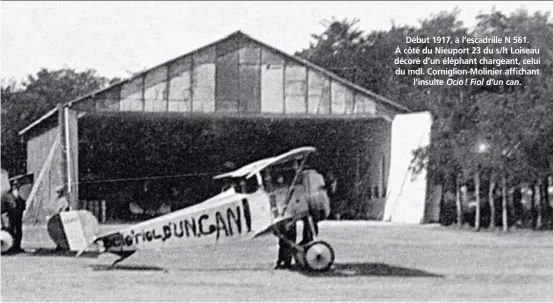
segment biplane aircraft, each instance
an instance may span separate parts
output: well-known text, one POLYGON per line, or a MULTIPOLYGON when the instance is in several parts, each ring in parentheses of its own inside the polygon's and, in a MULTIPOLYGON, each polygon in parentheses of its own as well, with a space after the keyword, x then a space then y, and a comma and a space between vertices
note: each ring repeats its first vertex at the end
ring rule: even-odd
MULTIPOLYGON (((334 262, 334 251, 330 245, 317 239, 316 223, 327 218, 330 212, 329 200, 323 176, 313 169, 306 169, 307 158, 317 150, 313 147, 301 147, 278 156, 260 160, 244 166, 234 171, 215 176, 214 179, 221 179, 228 184, 221 193, 201 203, 158 217, 137 224, 118 231, 95 237, 89 247, 96 245, 99 253, 109 252, 121 256, 111 266, 129 257, 139 250, 179 246, 197 246, 246 241, 263 235, 272 234, 290 245, 293 249, 296 262, 301 269, 320 271, 328 270, 334 262), (308 239, 304 239, 298 244, 284 236, 286 229, 295 227, 294 223, 300 220, 307 223, 303 226, 311 231, 308 239)), ((80 251, 77 256, 83 253, 86 249, 80 251)))

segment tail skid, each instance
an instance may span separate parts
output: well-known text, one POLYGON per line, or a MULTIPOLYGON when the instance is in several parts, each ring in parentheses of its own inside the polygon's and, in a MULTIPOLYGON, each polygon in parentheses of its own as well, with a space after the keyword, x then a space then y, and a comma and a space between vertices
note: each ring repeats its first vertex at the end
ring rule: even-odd
MULTIPOLYGON (((92 246, 97 245, 97 240, 99 240, 99 238, 95 238, 93 242, 86 246, 86 247, 82 249, 76 254, 76 258, 80 257, 83 253, 89 250, 92 246)), ((98 249, 97 253, 101 254, 105 252, 105 250, 102 250, 98 249)))
MULTIPOLYGON (((100 247, 97 251, 98 254, 102 254, 108 252, 118 255, 120 258, 114 261, 108 268, 111 269, 117 264, 133 255, 136 251, 137 250, 127 251, 107 251, 105 247, 103 245, 101 249, 100 247)), ((112 233, 105 235, 96 237, 93 241, 93 242, 77 253, 76 258, 80 257, 81 255, 87 251, 93 246, 99 246, 98 243, 104 240, 104 238, 111 236, 118 233, 112 233)))
POLYGON ((120 252, 114 253, 120 256, 120 258, 114 261, 108 268, 110 269, 114 268, 115 265, 128 258, 133 255, 136 251, 123 251, 125 252, 120 252))
POLYGON ((98 248, 97 250, 99 254, 105 253, 106 249, 105 245, 99 245, 98 242, 102 242, 106 239, 116 236, 120 235, 120 233, 116 231, 117 232, 111 232, 103 234, 104 235, 95 236, 93 240, 87 245, 77 253, 76 257, 78 257, 88 250, 90 248, 95 245, 99 247, 98 248))

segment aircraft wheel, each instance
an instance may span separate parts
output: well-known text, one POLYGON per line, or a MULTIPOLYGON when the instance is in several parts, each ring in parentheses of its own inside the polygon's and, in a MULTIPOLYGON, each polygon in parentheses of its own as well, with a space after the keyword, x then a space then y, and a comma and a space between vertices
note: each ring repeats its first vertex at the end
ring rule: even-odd
POLYGON ((0 236, 1 252, 3 253, 10 249, 12 247, 13 243, 13 237, 7 232, 3 230, 1 231, 0 232, 0 236))
POLYGON ((334 261, 335 257, 334 252, 331 246, 327 243, 323 241, 317 241, 307 245, 304 256, 305 264, 308 269, 315 271, 325 271, 329 269, 332 265, 334 261))

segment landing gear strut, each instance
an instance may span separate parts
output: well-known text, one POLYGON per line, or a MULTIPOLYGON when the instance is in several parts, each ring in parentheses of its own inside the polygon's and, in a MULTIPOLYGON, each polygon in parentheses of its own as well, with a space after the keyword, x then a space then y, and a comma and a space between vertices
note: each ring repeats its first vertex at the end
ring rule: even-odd
POLYGON ((294 258, 296 263, 302 270, 319 271, 326 271, 330 269, 334 262, 335 256, 333 249, 328 243, 316 239, 316 234, 317 230, 314 225, 312 217, 307 217, 307 220, 303 221, 306 226, 303 228, 309 228, 310 232, 304 234, 304 239, 298 244, 285 237, 278 229, 274 229, 274 234, 289 245, 290 245, 293 250, 294 258))

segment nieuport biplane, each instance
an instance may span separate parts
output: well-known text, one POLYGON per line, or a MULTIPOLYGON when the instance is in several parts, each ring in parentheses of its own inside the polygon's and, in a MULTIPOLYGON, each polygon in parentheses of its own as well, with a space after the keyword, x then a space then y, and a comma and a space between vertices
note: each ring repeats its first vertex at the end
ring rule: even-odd
POLYGON ((312 147, 301 147, 278 156, 260 160, 244 166, 234 171, 215 176, 214 179, 222 179, 227 184, 221 193, 201 203, 113 232, 95 237, 89 248, 95 245, 99 253, 109 252, 121 256, 111 266, 129 257, 139 250, 179 246, 197 246, 245 241, 264 235, 272 234, 290 245, 293 249, 296 262, 302 269, 319 271, 328 270, 334 262, 334 252, 330 245, 317 239, 317 223, 327 218, 330 212, 330 207, 324 179, 316 170, 306 168, 306 160, 317 150, 312 147), (304 221, 304 227, 311 231, 308 238, 298 243, 285 237, 285 231, 289 228, 295 228, 294 222, 304 221))

